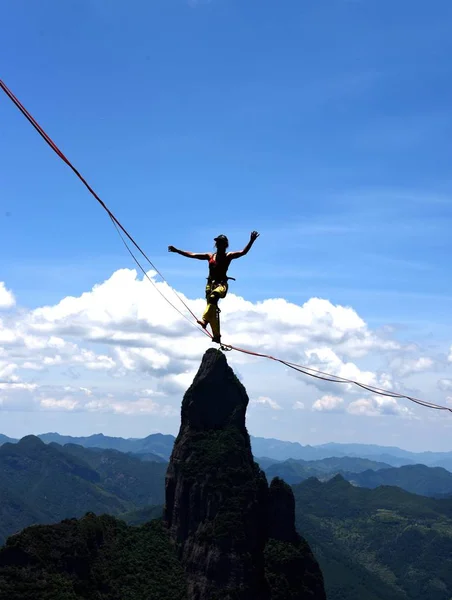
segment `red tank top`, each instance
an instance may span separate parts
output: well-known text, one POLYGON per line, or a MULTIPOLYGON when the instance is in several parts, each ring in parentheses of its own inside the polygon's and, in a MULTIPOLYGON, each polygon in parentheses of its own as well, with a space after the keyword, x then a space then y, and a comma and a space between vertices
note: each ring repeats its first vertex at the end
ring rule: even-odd
POLYGON ((223 259, 219 261, 217 259, 217 254, 212 254, 209 260, 209 278, 211 281, 222 282, 227 282, 227 271, 230 264, 230 260, 227 255, 223 259))

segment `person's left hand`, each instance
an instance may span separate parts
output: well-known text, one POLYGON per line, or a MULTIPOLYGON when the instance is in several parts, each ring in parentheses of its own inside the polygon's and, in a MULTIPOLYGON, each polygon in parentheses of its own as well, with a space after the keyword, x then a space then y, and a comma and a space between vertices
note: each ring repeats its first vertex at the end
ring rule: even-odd
POLYGON ((251 241, 255 241, 256 238, 259 237, 260 234, 256 231, 253 231, 251 234, 250 239, 251 237, 251 241))

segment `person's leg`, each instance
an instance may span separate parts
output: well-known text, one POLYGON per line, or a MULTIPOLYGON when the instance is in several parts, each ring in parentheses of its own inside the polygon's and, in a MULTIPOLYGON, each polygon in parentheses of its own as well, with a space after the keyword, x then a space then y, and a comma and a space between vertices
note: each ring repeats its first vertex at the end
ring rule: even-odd
POLYGON ((227 285, 216 285, 214 289, 210 293, 208 299, 208 307, 205 314, 203 318, 209 322, 212 329, 213 341, 219 343, 221 338, 220 333, 220 327, 218 303, 219 299, 225 297, 227 293, 227 285))
POLYGON ((212 289, 211 290, 211 286, 208 282, 205 289, 205 293, 207 304, 201 320, 197 320, 198 324, 202 326, 204 330, 205 328, 206 330, 207 325, 210 321, 211 314, 211 310, 210 306, 209 299, 212 289))

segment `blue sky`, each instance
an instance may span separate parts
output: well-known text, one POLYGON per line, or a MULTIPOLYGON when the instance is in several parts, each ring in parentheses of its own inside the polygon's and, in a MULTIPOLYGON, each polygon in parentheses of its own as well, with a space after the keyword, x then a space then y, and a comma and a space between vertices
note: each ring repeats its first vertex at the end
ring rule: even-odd
MULTIPOLYGON (((289 0, 282 2, 249 0, 100 2, 96 0, 26 2, 15 0, 2 15, 2 78, 89 181, 176 288, 190 298, 201 298, 206 266, 166 253, 167 244, 198 251, 211 250, 213 236, 226 232, 234 249, 244 246, 252 229, 262 232, 250 255, 233 265, 233 293, 253 303, 277 296, 301 306, 313 296, 353 308, 371 329, 392 326, 394 338, 413 344, 442 364, 432 376, 447 378, 447 357, 452 337, 450 314, 452 291, 450 272, 452 206, 451 149, 451 2, 439 0, 431 7, 420 1, 289 0)), ((80 296, 121 268, 133 267, 106 215, 66 166, 52 153, 5 96, 0 99, 0 238, 6 251, 0 257, 0 279, 14 294, 18 313, 57 303, 66 296, 80 296)), ((426 375, 418 384, 425 396, 433 385, 426 375)), ((303 440, 294 429, 286 438, 303 440)), ((256 417, 256 435, 264 427, 256 417)), ((365 359, 376 365, 377 353, 365 359)))

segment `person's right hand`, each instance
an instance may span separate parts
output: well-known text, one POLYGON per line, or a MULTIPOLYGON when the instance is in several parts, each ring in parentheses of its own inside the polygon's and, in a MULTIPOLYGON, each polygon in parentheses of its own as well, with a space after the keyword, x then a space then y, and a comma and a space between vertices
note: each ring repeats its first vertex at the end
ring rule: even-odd
POLYGON ((171 245, 169 246, 168 247, 168 251, 171 252, 175 252, 177 251, 175 247, 171 245))

